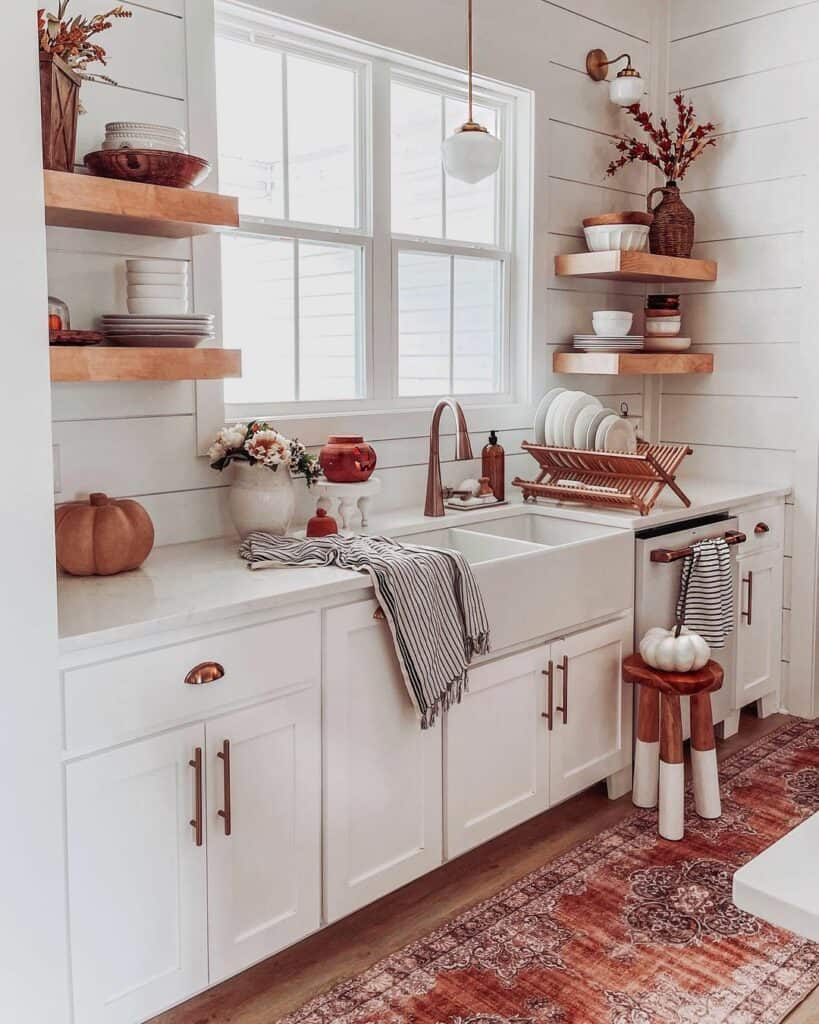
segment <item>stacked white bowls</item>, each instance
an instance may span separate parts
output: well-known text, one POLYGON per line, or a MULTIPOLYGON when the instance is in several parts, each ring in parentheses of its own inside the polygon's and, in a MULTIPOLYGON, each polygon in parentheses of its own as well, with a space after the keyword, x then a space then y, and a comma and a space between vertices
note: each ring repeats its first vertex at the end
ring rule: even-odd
POLYGON ((186 261, 159 259, 127 259, 126 264, 127 306, 129 313, 138 315, 175 314, 186 314, 189 308, 188 285, 188 265, 186 261))
POLYGON ((187 153, 186 134, 184 130, 155 124, 139 122, 112 122, 105 125, 106 134, 102 146, 102 150, 133 149, 151 149, 187 153))

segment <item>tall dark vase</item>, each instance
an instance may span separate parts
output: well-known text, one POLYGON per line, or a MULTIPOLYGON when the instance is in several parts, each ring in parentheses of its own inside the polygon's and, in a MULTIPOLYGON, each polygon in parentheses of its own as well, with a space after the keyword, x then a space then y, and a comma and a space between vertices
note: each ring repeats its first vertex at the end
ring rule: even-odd
POLYGON ((690 257, 694 239, 695 216, 681 199, 678 187, 674 181, 668 181, 665 186, 652 189, 647 196, 647 211, 653 213, 654 217, 649 234, 649 245, 651 253, 662 255, 686 258, 690 257), (652 207, 652 200, 657 192, 662 193, 662 199, 656 207, 652 207))

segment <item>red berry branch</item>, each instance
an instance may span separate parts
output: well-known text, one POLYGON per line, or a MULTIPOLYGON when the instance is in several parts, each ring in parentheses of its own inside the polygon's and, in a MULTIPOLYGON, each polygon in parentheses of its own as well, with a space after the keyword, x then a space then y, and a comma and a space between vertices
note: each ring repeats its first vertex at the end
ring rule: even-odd
POLYGON ((606 175, 614 175, 619 169, 634 161, 643 161, 659 168, 669 181, 678 181, 682 179, 690 166, 709 146, 716 146, 718 140, 714 135, 717 126, 711 122, 696 124, 693 105, 686 103, 682 93, 677 93, 673 100, 677 114, 673 135, 666 118, 661 118, 657 128, 652 121, 653 115, 642 110, 639 102, 627 107, 628 112, 648 137, 650 143, 638 139, 632 136, 616 136, 613 143, 620 155, 608 165, 606 175))
POLYGON ((62 59, 85 79, 113 82, 105 76, 85 74, 85 70, 90 63, 106 64, 106 50, 96 42, 92 42, 92 37, 111 28, 113 24, 112 19, 126 19, 132 17, 132 12, 120 4, 103 13, 89 17, 79 15, 69 19, 65 17, 70 0, 60 0, 56 15, 39 8, 37 15, 39 46, 41 52, 54 54, 62 59))

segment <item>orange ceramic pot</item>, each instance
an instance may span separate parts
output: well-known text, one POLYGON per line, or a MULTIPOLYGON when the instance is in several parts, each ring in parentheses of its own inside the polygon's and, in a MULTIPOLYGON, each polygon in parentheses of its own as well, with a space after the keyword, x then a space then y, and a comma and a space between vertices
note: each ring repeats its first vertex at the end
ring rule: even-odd
POLYGON ((369 444, 365 442, 363 436, 345 435, 335 435, 329 437, 327 442, 320 451, 319 462, 327 480, 334 483, 357 483, 367 481, 376 467, 376 452, 369 444))

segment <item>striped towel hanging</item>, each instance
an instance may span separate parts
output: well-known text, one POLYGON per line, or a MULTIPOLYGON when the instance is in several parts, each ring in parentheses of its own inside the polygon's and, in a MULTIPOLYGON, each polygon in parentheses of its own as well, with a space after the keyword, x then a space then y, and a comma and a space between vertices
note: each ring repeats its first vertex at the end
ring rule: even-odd
POLYGON ((407 689, 421 720, 424 730, 434 723, 440 711, 459 701, 467 687, 467 668, 474 655, 489 652, 489 627, 483 600, 468 563, 459 552, 402 544, 387 537, 344 537, 337 535, 321 538, 300 539, 257 532, 249 535, 240 546, 240 554, 254 569, 277 565, 320 566, 332 565, 369 574, 378 600, 393 637, 396 653, 407 689))
POLYGON ((692 543, 692 554, 686 557, 683 564, 676 612, 678 621, 702 637, 713 648, 724 648, 728 634, 734 629, 734 585, 730 549, 724 538, 714 538, 692 543))

